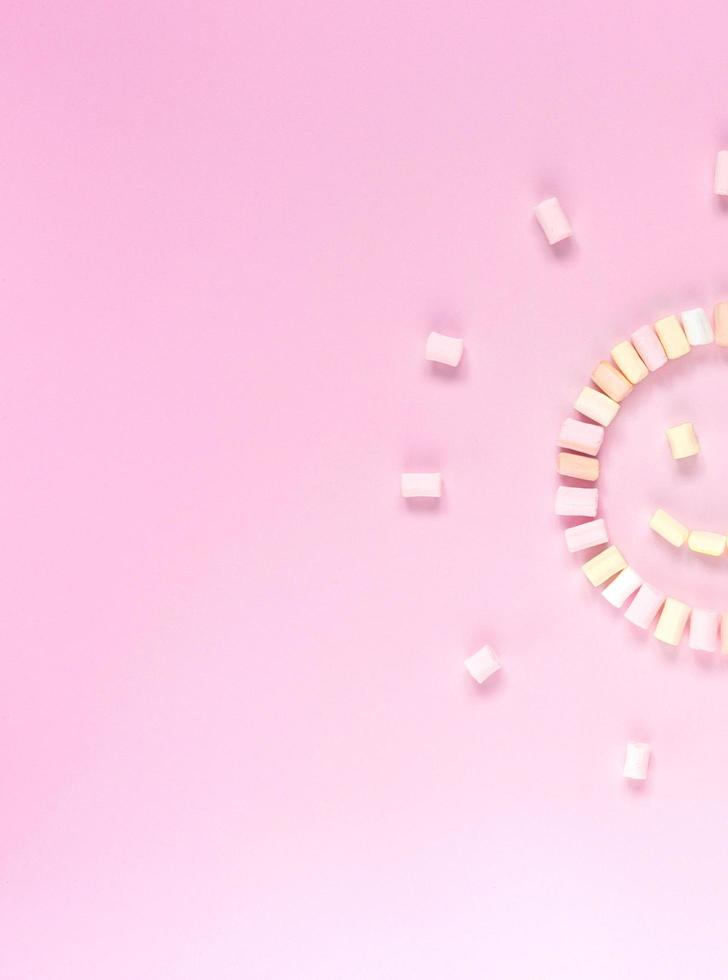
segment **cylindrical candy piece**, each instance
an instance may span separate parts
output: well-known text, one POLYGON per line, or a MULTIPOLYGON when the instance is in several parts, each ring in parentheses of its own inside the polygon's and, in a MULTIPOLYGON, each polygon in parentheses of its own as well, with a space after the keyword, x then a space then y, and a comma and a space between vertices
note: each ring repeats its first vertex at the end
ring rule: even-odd
POLYGON ((637 352, 633 344, 629 341, 623 341, 613 347, 611 351, 611 355, 616 365, 629 382, 634 385, 638 383, 648 376, 649 371, 637 352))
POLYGON ((674 459, 678 460, 690 457, 696 455, 700 452, 700 445, 692 423, 688 422, 668 428, 666 432, 672 455, 674 459))
POLYGON ((536 218, 542 229, 549 244, 553 245, 571 236, 572 230, 569 222, 556 196, 540 202, 534 209, 536 218))
POLYGON ((693 551, 697 553, 714 557, 719 557, 724 554, 726 547, 726 536, 716 532, 695 530, 690 532, 688 539, 688 547, 693 551))
POLYGON ((599 391, 585 386, 574 404, 575 409, 586 417, 603 426, 608 426, 614 418, 619 410, 620 406, 616 401, 599 391))
POLYGON ((656 321, 655 330, 669 360, 676 359, 689 353, 690 345, 678 317, 673 314, 656 321))
POLYGON ((664 349, 652 325, 643 325, 631 335, 631 339, 641 359, 651 372, 658 369, 667 363, 667 357, 664 349))
POLYGON ((598 478, 600 465, 598 459, 573 453, 563 452, 558 454, 558 462, 557 466, 559 475, 590 482, 595 482, 598 478))
POLYGON ((428 497, 435 498, 441 496, 442 488, 442 481, 440 473, 401 473, 401 493, 404 498, 421 497, 428 497))
POLYGON ((426 342, 425 355, 426 360, 442 363, 454 367, 458 365, 461 359, 463 351, 463 339, 455 338, 433 331, 429 335, 426 342))
POLYGON ((706 345, 712 343, 714 338, 713 329, 710 320, 702 308, 697 308, 681 312, 681 318, 688 342, 692 346, 706 345))
POLYGON ((592 585, 596 587, 602 584, 626 567, 626 562, 616 546, 612 545, 585 563, 581 568, 592 585))
POLYGON ((718 346, 728 346, 728 302, 720 302, 714 305, 714 321, 715 341, 718 346))
POLYGON ((677 646, 679 643, 690 615, 690 606, 674 598, 668 597, 665 601, 660 617, 653 633, 655 638, 668 645, 677 646))
POLYGON ((627 598, 635 592, 642 584, 642 579, 639 575, 631 566, 628 566, 622 570, 604 590, 601 595, 611 604, 616 608, 621 608, 627 598))
POLYGON ((664 602, 665 595, 646 583, 643 583, 625 614, 625 619, 634 625, 644 630, 648 629, 664 602))
POLYGON ((716 648, 718 630, 720 615, 717 611, 693 609, 690 618, 689 645, 691 649, 701 651, 714 652, 716 648))
POLYGON ((687 527, 669 515, 663 509, 658 509, 654 514, 649 523, 650 528, 675 547, 682 547, 688 539, 690 531, 687 527))
POLYGON ((623 772, 623 776, 629 779, 642 781, 646 779, 651 752, 651 746, 646 743, 636 742, 627 744, 626 754, 623 772))
POLYGON ((464 665, 473 678, 481 685, 487 678, 500 669, 501 665, 492 648, 486 645, 465 660, 464 665))
POLYGON ((573 553, 603 544, 608 542, 607 528, 603 519, 597 519, 565 529, 564 533, 568 552, 573 553))
POLYGON ((563 422, 560 431, 558 445, 562 448, 574 450, 592 456, 597 456, 602 445, 605 429, 601 426, 570 418, 563 422))
POLYGON ((582 516, 595 517, 598 509, 598 490, 594 488, 571 487, 560 485, 557 490, 555 502, 555 513, 559 516, 582 516))
POLYGON ((728 196, 728 151, 722 150, 717 152, 714 176, 714 194, 722 196, 728 196))
POLYGON ((633 386, 618 369, 608 361, 601 361, 597 366, 592 374, 591 379, 604 393, 617 402, 621 402, 632 390, 633 386))

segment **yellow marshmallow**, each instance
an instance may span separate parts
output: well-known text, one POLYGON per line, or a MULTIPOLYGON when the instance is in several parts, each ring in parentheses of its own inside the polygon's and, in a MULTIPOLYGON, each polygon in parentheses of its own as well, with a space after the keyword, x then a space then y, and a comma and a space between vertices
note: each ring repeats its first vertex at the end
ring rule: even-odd
POLYGON ((681 324, 677 316, 671 315, 656 321, 655 328, 668 359, 676 359, 688 353, 691 348, 681 324))
POLYGON ((625 568, 627 564, 624 558, 613 544, 585 563, 581 568, 592 585, 599 586, 625 568))
POLYGON ((680 641, 689 617, 691 609, 688 605, 676 599, 668 597, 665 601, 660 617, 653 633, 655 638, 669 645, 676 646, 680 641))
POLYGON ((692 423, 688 422, 667 429, 666 432, 673 458, 677 460, 690 457, 698 454, 700 450, 699 442, 692 423))
POLYGON ((691 531, 688 540, 688 546, 693 551, 702 554, 717 557, 721 556, 725 552, 726 546, 726 536, 715 532, 705 531, 691 531))
POLYGON ((631 384, 636 384, 648 376, 649 372, 647 367, 637 353, 636 349, 630 341, 623 341, 615 346, 611 351, 611 355, 615 363, 619 369, 631 384))
POLYGON ((680 547, 685 544, 691 531, 685 526, 661 509, 657 509, 649 523, 650 528, 675 547, 680 547))

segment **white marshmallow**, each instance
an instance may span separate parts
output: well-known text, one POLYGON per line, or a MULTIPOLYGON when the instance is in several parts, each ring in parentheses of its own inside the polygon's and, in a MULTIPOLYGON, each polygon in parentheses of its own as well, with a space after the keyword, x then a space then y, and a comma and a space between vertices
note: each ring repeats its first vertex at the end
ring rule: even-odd
POLYGON ((647 773, 651 752, 650 744, 637 742, 627 744, 626 754, 623 772, 623 777, 635 780, 646 780, 647 773))
POLYGON ((437 498, 441 496, 442 490, 442 483, 441 474, 439 473, 401 473, 401 493, 404 498, 423 497, 437 498))
POLYGON ((698 346, 712 343, 714 339, 713 328, 710 320, 702 308, 696 308, 682 312, 681 317, 684 329, 688 340, 691 346, 698 346))
POLYGON ((425 353, 425 358, 430 361, 434 361, 455 367, 459 364, 463 351, 463 339, 450 337, 434 331, 427 338, 425 353))
POLYGON ((499 670, 501 666, 492 648, 486 645, 465 660, 464 664, 467 670, 476 681, 481 684, 490 676, 495 672, 499 670))
POLYGON ((584 488, 561 485, 557 489, 555 501, 555 514, 561 516, 577 516, 596 517, 598 506, 598 490, 594 488, 584 488))
POLYGON ((602 596, 611 604, 616 608, 621 608, 628 597, 632 595, 642 584, 642 579, 632 567, 628 566, 617 575, 617 577, 602 591, 602 596))

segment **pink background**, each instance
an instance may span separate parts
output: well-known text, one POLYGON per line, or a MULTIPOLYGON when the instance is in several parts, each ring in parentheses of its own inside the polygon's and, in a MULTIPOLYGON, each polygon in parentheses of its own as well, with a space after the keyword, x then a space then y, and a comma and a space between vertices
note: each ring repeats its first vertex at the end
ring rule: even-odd
MULTIPOLYGON (((595 362, 637 325, 666 313, 728 297, 728 214, 710 194, 715 151, 728 143, 727 5, 678 3, 379 2, 4 2, 0 47, 0 436, 3 454, 0 976, 9 980, 328 980, 386 978, 725 978, 728 958, 728 671, 686 650, 670 657, 599 599, 565 551, 553 509, 555 432, 595 362), (556 192, 576 228, 572 248, 550 251, 531 216, 534 203, 556 192), (397 495, 400 470, 440 468, 447 491, 438 508, 407 507, 397 495), (434 324, 466 338, 466 356, 455 374, 423 362, 423 340, 434 324), (641 792, 621 780, 624 743, 637 736, 653 743, 651 779, 641 792), (481 690, 463 673, 462 660, 486 640, 498 649, 504 670, 481 690)), ((726 352, 701 350, 635 392, 609 434, 601 492, 612 535, 648 578, 689 601, 728 606, 728 563, 673 552, 645 528, 658 504, 696 526, 727 529, 726 352), (665 425, 694 420, 704 455, 679 473, 664 444, 665 425)))

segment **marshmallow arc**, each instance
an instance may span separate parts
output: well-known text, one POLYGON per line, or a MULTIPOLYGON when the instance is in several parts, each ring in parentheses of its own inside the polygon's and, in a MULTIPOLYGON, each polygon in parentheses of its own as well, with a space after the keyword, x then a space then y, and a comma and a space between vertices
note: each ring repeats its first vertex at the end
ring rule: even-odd
POLYGON ((591 379, 598 388, 613 400, 619 403, 633 390, 633 386, 621 372, 609 362, 601 361, 597 366, 592 374, 591 379))
POLYGON ((457 367, 462 357, 464 344, 462 339, 450 337, 434 331, 429 334, 426 342, 425 353, 426 360, 441 363, 453 367, 457 367))
POLYGON ((646 743, 636 742, 627 744, 623 773, 624 778, 642 781, 646 780, 651 753, 651 746, 646 743))
POLYGON ((551 197, 539 203, 534 210, 535 216, 545 235, 550 246, 572 236, 572 229, 568 219, 556 197, 551 197))
POLYGON ((655 330, 669 360, 677 359, 689 353, 691 348, 678 317, 672 314, 655 322, 655 330))
POLYGON ((557 490, 555 502, 555 513, 559 516, 580 516, 595 517, 598 509, 598 490, 594 488, 569 487, 561 484, 557 490))
POLYGON ((440 472, 434 473, 401 473, 401 495, 405 498, 414 498, 418 497, 439 498, 442 493, 442 480, 440 472))
POLYGON ((584 387, 580 393, 574 405, 575 410, 602 426, 607 427, 613 420, 620 408, 619 403, 603 393, 592 388, 584 387))
POLYGON ((714 341, 714 335, 713 328, 710 320, 702 308, 696 308, 687 311, 683 311, 681 315, 682 322, 688 341, 691 346, 700 346, 710 344, 714 341))
POLYGON ((627 564, 624 558, 613 544, 582 565, 582 570, 592 585, 598 587, 624 569, 627 564))
POLYGON ((570 418, 562 423, 558 444, 561 448, 573 450, 592 456, 597 456, 602 446, 605 429, 601 426, 570 418))
POLYGON ((563 452, 558 455, 557 467, 559 475, 581 480, 587 482, 594 482, 599 478, 600 466, 598 459, 569 452, 563 452))
POLYGON ((616 608, 621 608, 625 602, 642 584, 642 579, 639 575, 631 566, 626 566, 601 593, 604 599, 616 608))
POLYGON ((690 530, 684 525, 672 517, 662 509, 658 509, 650 520, 649 527, 673 546, 679 548, 683 546, 689 538, 690 530))
POLYGON ((656 371, 667 363, 667 355, 653 327, 649 324, 642 326, 632 334, 631 339, 638 354, 650 372, 656 371))
POLYGON ((564 534, 568 552, 573 553, 594 547, 601 544, 605 544, 609 541, 605 521, 600 518, 565 529, 564 534))
POLYGON ((467 670, 476 681, 481 684, 490 676, 502 667, 497 657, 492 648, 486 645, 465 660, 464 665, 467 670))
POLYGON ((674 598, 666 597, 660 617, 653 633, 655 638, 668 645, 677 646, 680 641, 691 612, 690 606, 674 598))
POLYGON ((715 652, 717 643, 720 615, 717 611, 693 609, 690 618, 689 641, 689 647, 694 650, 708 652, 715 652))
POLYGON ((625 619, 640 629, 647 630, 650 626, 660 610, 665 600, 665 595, 644 582, 625 613, 625 619))
POLYGON ((632 385, 637 384, 649 375, 649 370, 638 354, 633 344, 629 341, 623 341, 612 348, 611 355, 617 367, 632 385))

